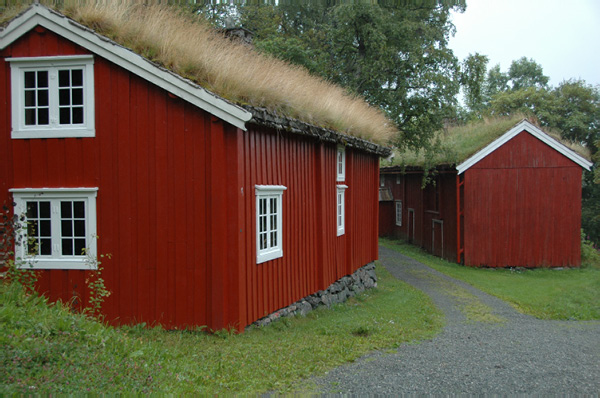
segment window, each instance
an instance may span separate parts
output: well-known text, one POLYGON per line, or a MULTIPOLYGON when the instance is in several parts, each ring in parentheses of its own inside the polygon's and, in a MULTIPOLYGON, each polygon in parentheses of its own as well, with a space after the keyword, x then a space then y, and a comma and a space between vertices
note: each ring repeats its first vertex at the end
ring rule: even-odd
POLYGON ((15 248, 16 257, 23 260, 34 268, 45 269, 89 269, 86 259, 85 250, 92 256, 96 256, 96 200, 97 188, 81 188, 35 189, 27 188, 25 189, 11 189, 16 204, 14 213, 23 219, 19 231, 21 235, 15 248))
POLYGON ((402 226, 402 201, 395 201, 396 221, 396 225, 398 226, 402 226))
POLYGON ((337 159, 336 163, 337 175, 336 181, 340 182, 345 180, 345 149, 344 147, 340 145, 337 149, 337 159))
POLYGON ((283 191, 287 189, 285 186, 273 186, 255 185, 256 199, 256 209, 257 259, 257 264, 278 258, 283 257, 282 244, 282 201, 283 191))
POLYGON ((8 58, 11 65, 12 115, 12 138, 54 138, 77 137, 91 137, 95 136, 94 117, 94 90, 93 55, 62 57, 42 57, 8 58))
POLYGON ((399 185, 401 184, 401 176, 402 175, 398 174, 396 176, 396 184, 399 185))
POLYGON ((337 226, 337 236, 342 236, 345 232, 345 190, 349 187, 345 185, 337 185, 337 206, 336 210, 337 226))
POLYGON ((385 186, 385 177, 384 175, 380 175, 380 186, 383 187, 385 186))

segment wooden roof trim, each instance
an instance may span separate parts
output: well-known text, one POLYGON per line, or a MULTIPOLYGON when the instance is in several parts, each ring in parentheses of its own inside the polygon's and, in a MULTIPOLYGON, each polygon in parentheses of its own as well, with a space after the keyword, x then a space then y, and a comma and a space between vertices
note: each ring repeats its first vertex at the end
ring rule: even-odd
POLYGON ((246 110, 212 93, 193 82, 178 75, 160 66, 107 38, 57 12, 39 4, 35 4, 9 22, 0 32, 0 51, 24 35, 36 26, 41 26, 122 67, 129 71, 219 118, 241 129, 246 130, 245 122, 251 120, 252 114, 246 110))
POLYGON ((252 118, 249 123, 254 123, 254 124, 271 128, 278 130, 282 130, 297 134, 316 138, 321 141, 340 144, 375 154, 382 157, 388 157, 391 153, 391 149, 360 138, 340 133, 333 130, 320 127, 291 118, 279 116, 273 112, 263 108, 248 106, 243 107, 253 114, 252 118))
POLYGON ((484 148, 457 166, 456 167, 458 174, 461 174, 503 145, 521 132, 526 131, 544 143, 579 165, 583 168, 589 171, 592 167, 592 163, 550 136, 526 120, 522 120, 517 125, 484 148))

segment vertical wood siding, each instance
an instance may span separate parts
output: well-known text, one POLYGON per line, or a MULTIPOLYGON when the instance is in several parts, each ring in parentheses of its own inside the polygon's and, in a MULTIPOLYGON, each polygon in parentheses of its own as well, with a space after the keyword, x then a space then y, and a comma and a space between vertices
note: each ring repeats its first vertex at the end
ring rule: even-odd
MULTIPOLYGON (((324 288, 334 281, 377 258, 377 191, 378 157, 347 149, 346 192, 346 235, 336 237, 336 146, 297 136, 256 127, 245 133, 217 119, 99 57, 95 57, 96 138, 11 140, 10 135, 10 67, 3 57, 85 54, 84 50, 52 33, 41 31, 28 34, 0 54, 0 91, 6 100, 0 104, 0 203, 12 201, 7 189, 30 187, 98 187, 97 212, 98 254, 111 254, 112 258, 103 260, 105 284, 112 291, 103 308, 108 320, 117 323, 145 322, 170 328, 206 325, 214 329, 233 327, 239 330, 251 322, 300 298, 324 288), (283 196, 283 258, 256 265, 255 184, 276 184, 288 187, 283 196)), ((38 288, 53 300, 69 301, 79 295, 79 302, 87 300, 85 285, 86 272, 74 270, 43 271, 38 288)))
POLYGON ((465 172, 465 187, 464 204, 465 208, 464 243, 466 265, 500 267, 512 266, 531 267, 579 266, 580 261, 581 167, 527 133, 523 132, 465 172))
POLYGON ((379 229, 381 236, 391 236, 409 241, 438 256, 452 261, 456 260, 456 172, 440 171, 436 178, 439 200, 439 206, 436 211, 432 206, 436 188, 432 183, 423 188, 423 171, 410 171, 400 175, 400 184, 397 184, 397 172, 388 172, 382 171, 386 187, 391 189, 394 200, 393 202, 380 202, 380 223, 386 223, 386 227, 379 229), (395 222, 395 200, 402 200, 402 226, 397 226, 395 222), (414 221, 409 216, 409 209, 414 209, 414 221), (434 248, 434 231, 436 236, 437 242, 434 248), (414 223, 414 237, 413 233, 413 221, 414 223), (443 240, 443 251, 441 244, 443 240))
POLYGON ((245 291, 245 296, 240 293, 241 324, 245 325, 314 292, 325 288, 336 280, 366 264, 377 259, 377 207, 376 203, 378 161, 377 157, 346 149, 346 179, 343 183, 349 186, 346 192, 346 234, 337 237, 336 218, 336 146, 264 128, 252 126, 249 133, 243 133, 244 183, 244 230, 249 231, 245 235, 245 271, 240 292, 245 291), (283 185, 287 187, 283 194, 283 257, 256 265, 256 232, 255 185, 283 185))

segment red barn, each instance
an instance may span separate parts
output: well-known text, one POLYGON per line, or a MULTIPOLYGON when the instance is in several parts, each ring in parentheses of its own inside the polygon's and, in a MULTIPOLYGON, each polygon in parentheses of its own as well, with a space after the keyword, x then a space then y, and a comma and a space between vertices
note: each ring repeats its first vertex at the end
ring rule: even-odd
POLYGON ((434 169, 432 181, 423 188, 424 168, 419 166, 402 166, 382 167, 380 174, 380 236, 396 236, 407 240, 440 257, 470 266, 507 267, 555 267, 580 265, 581 193, 582 169, 589 170, 593 164, 525 119, 501 135, 486 135, 488 141, 482 149, 462 157, 455 164, 441 163, 434 169))
POLYGON ((0 203, 16 202, 16 214, 25 214, 29 223, 36 226, 27 231, 38 247, 17 246, 17 258, 34 259, 33 266, 42 271, 38 289, 53 300, 87 299, 85 281, 89 266, 80 250, 88 247, 92 255, 111 254, 112 258, 103 260, 103 277, 111 295, 102 306, 107 320, 116 323, 144 322, 179 328, 205 325, 212 329, 231 327, 241 330, 250 323, 321 289, 377 259, 378 204, 377 195, 379 156, 389 154, 389 150, 364 140, 275 114, 267 109, 235 105, 56 12, 36 4, 7 24, 0 35, 0 203))

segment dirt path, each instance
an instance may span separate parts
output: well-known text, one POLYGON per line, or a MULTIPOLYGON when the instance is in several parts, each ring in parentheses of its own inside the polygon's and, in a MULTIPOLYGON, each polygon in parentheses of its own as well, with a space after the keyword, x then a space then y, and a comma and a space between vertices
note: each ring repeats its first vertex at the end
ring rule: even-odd
POLYGON ((597 396, 600 392, 600 322, 544 321, 517 312, 505 302, 480 291, 462 282, 440 273, 418 262, 389 249, 380 248, 380 262, 396 277, 425 292, 445 314, 447 324, 441 334, 431 340, 415 344, 404 344, 393 354, 375 352, 351 364, 335 369, 316 381, 324 392, 337 392, 360 395, 413 393, 426 394, 589 394, 597 396))

